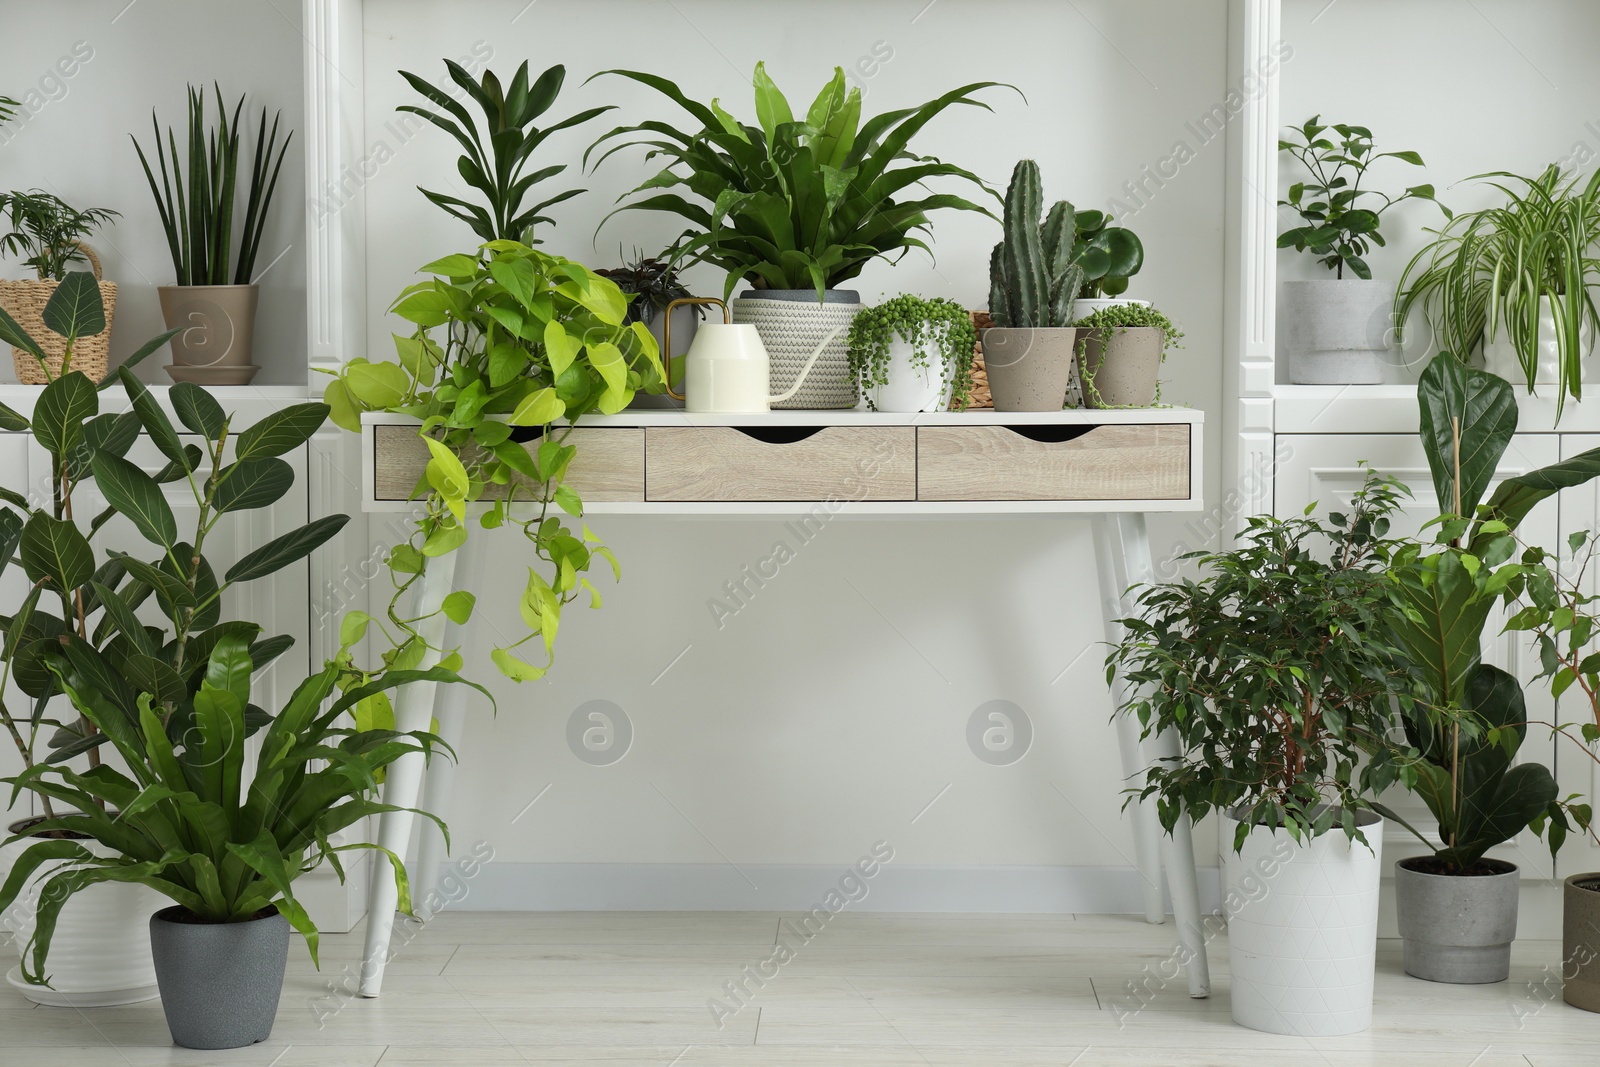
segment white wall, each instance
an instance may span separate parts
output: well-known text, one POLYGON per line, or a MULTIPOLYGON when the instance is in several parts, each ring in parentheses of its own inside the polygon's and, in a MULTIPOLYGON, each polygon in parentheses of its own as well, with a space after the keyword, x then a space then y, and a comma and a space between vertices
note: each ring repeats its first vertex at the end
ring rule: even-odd
MULTIPOLYGON (((295 131, 256 268, 262 289, 256 337, 257 384, 297 384, 305 382, 305 203, 303 186, 300 4, 296 2, 218 3, 199 0, 79 0, 69 5, 0 0, 0 93, 25 103, 25 117, 0 131, 0 190, 45 188, 77 207, 107 207, 123 214, 90 243, 103 257, 107 278, 120 284, 112 352, 113 364, 164 328, 155 287, 173 283, 173 268, 160 220, 129 134, 137 134, 150 154, 152 107, 165 128, 174 127, 181 147, 187 122, 186 84, 219 84, 230 105, 247 93, 246 113, 283 110, 285 126, 295 131), (58 60, 76 55, 78 60, 57 68, 58 60)), ((167 352, 151 356, 140 370, 146 380, 166 383, 167 352)), ((0 277, 30 277, 13 261, 0 259, 0 277)), ((0 380, 15 381, 9 352, 0 354, 0 380)), ((256 117, 245 128, 253 150, 256 117)))

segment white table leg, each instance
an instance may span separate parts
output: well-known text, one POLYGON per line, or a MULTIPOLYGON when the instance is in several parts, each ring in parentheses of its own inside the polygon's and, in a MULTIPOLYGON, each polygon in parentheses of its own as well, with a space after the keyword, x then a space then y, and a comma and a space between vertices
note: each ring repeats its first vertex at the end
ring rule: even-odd
MULTIPOLYGON (((367 997, 379 996, 399 897, 388 858, 378 853, 373 860, 368 906, 366 939, 361 968, 360 994, 367 997)), ((455 567, 462 550, 429 560, 426 571, 414 588, 411 610, 413 617, 438 612, 446 595, 452 591, 455 567)), ((383 792, 384 803, 409 808, 417 807, 426 761, 421 752, 403 756, 387 768, 383 792)), ((395 699, 396 730, 402 731, 428 730, 434 713, 436 683, 414 683, 401 688, 395 699)), ((380 818, 377 843, 401 858, 408 852, 415 816, 409 811, 384 813, 380 818)), ((420 665, 424 669, 438 664, 438 653, 432 650, 443 643, 447 620, 441 613, 416 625, 417 631, 431 647, 420 665)))
MULTIPOLYGON (((1190 820, 1180 817, 1170 836, 1161 837, 1153 805, 1140 805, 1149 809, 1148 823, 1135 816, 1136 856, 1145 885, 1147 914, 1152 881, 1155 885, 1159 909, 1159 867, 1166 867, 1175 919, 1186 962, 1190 996, 1200 998, 1210 995, 1209 967, 1200 910, 1197 879, 1190 820), (1146 868, 1148 850, 1138 850, 1139 838, 1147 837, 1149 824, 1155 823, 1160 861, 1152 872, 1146 868)), ((1097 555, 1101 558, 1102 592, 1108 610, 1115 607, 1116 615, 1108 614, 1108 638, 1117 641, 1122 631, 1112 620, 1132 614, 1132 605, 1123 594, 1129 586, 1155 580, 1144 516, 1134 512, 1101 517, 1097 523, 1097 555), (1107 574, 1115 580, 1112 594, 1104 592, 1107 574)), ((1132 752, 1136 761, 1131 777, 1141 784, 1148 761, 1140 755, 1137 722, 1124 717, 1119 720, 1119 731, 1133 730, 1132 752)), ((1147 755, 1158 760, 1179 754, 1177 739, 1166 732, 1152 738, 1147 755)), ((1126 771, 1130 750, 1125 733, 1119 733, 1126 771)), ((1120 689, 1112 695, 1120 701, 1126 698, 1120 689)))

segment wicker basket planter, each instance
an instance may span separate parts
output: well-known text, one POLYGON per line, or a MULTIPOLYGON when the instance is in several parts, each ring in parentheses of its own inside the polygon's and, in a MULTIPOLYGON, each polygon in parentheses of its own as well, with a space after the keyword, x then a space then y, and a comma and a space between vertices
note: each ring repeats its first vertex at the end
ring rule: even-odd
MULTIPOLYGON (((40 385, 60 374, 65 351, 65 339, 45 327, 42 315, 46 305, 58 286, 58 281, 27 280, 0 280, 0 305, 45 352, 49 369, 49 376, 32 353, 13 347, 14 366, 19 382, 40 385)), ((99 280, 99 286, 105 313, 106 328, 102 333, 89 337, 79 338, 75 344, 70 369, 81 371, 94 380, 102 379, 109 370, 110 337, 113 321, 117 289, 116 283, 99 280)), ((96 278, 102 279, 102 266, 98 257, 88 246, 80 246, 90 263, 96 278)))
POLYGON ((815 290, 749 290, 731 304, 732 322, 754 324, 770 359, 770 390, 776 395, 788 390, 824 338, 832 337, 794 398, 772 404, 773 409, 850 409, 858 403, 857 385, 849 367, 848 338, 849 326, 862 307, 856 291, 827 290, 825 302, 818 303, 815 290))

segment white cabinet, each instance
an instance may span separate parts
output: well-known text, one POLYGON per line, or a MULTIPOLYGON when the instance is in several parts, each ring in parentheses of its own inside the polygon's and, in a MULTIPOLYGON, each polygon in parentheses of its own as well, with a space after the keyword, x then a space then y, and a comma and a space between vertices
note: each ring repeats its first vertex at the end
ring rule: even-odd
MULTIPOLYGON (((1557 776, 1563 795, 1579 793, 1591 803, 1600 805, 1600 766, 1572 741, 1560 740, 1555 753, 1557 776)), ((1561 491, 1558 497, 1562 541, 1551 543, 1552 551, 1558 543, 1564 547, 1567 535, 1582 530, 1600 533, 1600 484, 1590 482, 1561 491)), ((1572 874, 1600 869, 1600 848, 1587 838, 1573 837, 1558 856, 1558 874, 1563 878, 1572 874)), ((1558 701, 1557 720, 1572 727, 1575 737, 1581 724, 1592 721, 1589 703, 1574 689, 1558 701)), ((1562 441, 1562 458, 1567 459, 1600 446, 1600 435, 1566 435, 1562 441)), ((1592 568, 1585 577, 1587 592, 1594 593, 1599 579, 1592 568)))

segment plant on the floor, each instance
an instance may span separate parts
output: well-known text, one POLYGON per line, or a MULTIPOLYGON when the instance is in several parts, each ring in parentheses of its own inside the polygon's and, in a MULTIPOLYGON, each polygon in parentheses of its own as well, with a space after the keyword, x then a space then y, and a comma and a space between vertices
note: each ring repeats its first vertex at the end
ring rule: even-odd
POLYGON ((582 189, 569 189, 524 209, 522 203, 532 187, 565 171, 563 163, 524 173, 536 152, 551 134, 577 126, 613 108, 609 106, 588 109, 542 129, 532 124, 554 104, 565 79, 565 66, 555 64, 530 82, 530 63, 523 61, 507 87, 488 69, 478 81, 456 62, 444 61, 456 90, 446 91, 411 73, 399 72, 409 85, 439 110, 406 104, 396 110, 417 115, 452 136, 464 150, 456 165, 462 179, 481 194, 487 208, 444 193, 418 188, 426 198, 452 216, 468 224, 482 241, 508 240, 530 245, 541 243, 532 235, 535 225, 552 221, 541 212, 582 193, 582 189), (463 94, 480 109, 481 121, 458 98, 463 94))
POLYGON ((76 209, 55 195, 37 189, 0 194, 0 215, 5 217, 10 230, 0 235, 0 253, 22 258, 23 265, 34 270, 39 280, 62 280, 72 264, 86 261, 81 243, 120 214, 116 211, 102 208, 76 209))
MULTIPOLYGON (((610 551, 582 525, 580 538, 550 508, 581 519, 583 502, 564 480, 577 448, 564 442, 576 420, 590 412, 614 413, 626 407, 638 389, 661 392, 663 372, 656 343, 642 322, 624 325, 628 303, 617 286, 580 264, 510 241, 495 241, 473 255, 451 255, 420 269, 435 277, 405 288, 390 309, 415 327, 411 337, 396 336, 397 363, 351 359, 325 391, 335 423, 359 433, 361 412, 390 411, 417 417, 432 458, 427 466, 424 507, 411 540, 394 548, 387 562, 397 585, 387 618, 400 631, 397 645, 386 656, 390 666, 415 665, 429 647, 398 605, 432 558, 452 552, 467 540, 467 508, 493 487, 505 487, 480 521, 484 528, 517 524, 551 572, 547 578, 531 565, 518 605, 529 634, 492 654, 499 669, 515 681, 538 679, 546 670, 512 654, 517 647, 542 635, 546 657, 552 657, 562 606, 587 589, 596 608, 601 600, 585 575, 596 555, 618 568, 610 551)), ((465 621, 474 606, 470 595, 456 595, 442 609, 455 622, 465 621)))
POLYGON ((132 138, 163 224, 178 286, 249 285, 254 281, 256 263, 281 168, 293 133, 288 132, 280 146, 278 139, 281 111, 274 117, 269 134, 266 109, 262 108, 254 151, 249 164, 249 187, 238 245, 233 244, 242 132, 240 120, 246 96, 241 95, 230 116, 218 86, 214 84, 217 123, 207 125, 205 91, 192 85, 188 90, 188 123, 184 157, 171 127, 167 129, 165 142, 153 111, 154 150, 160 173, 159 183, 143 147, 132 138))
POLYGON ((1380 229, 1383 214, 1397 204, 1412 198, 1433 201, 1449 219, 1452 212, 1436 199, 1432 184, 1414 185, 1395 197, 1362 186, 1369 168, 1380 159, 1391 158, 1419 167, 1425 164, 1416 151, 1373 152, 1373 135, 1367 127, 1347 124, 1322 124, 1315 115, 1298 127, 1287 127, 1289 136, 1279 140, 1278 147, 1300 163, 1308 178, 1293 184, 1279 206, 1290 208, 1300 216, 1301 224, 1279 235, 1277 246, 1310 253, 1341 280, 1347 267, 1358 278, 1371 280, 1372 274, 1364 258, 1371 245, 1385 246, 1380 229))
POLYGON ((1168 729, 1180 740, 1181 756, 1153 765, 1139 797, 1157 797, 1160 820, 1170 833, 1180 817, 1201 818, 1213 809, 1234 813, 1240 825, 1233 847, 1241 848, 1251 826, 1282 827, 1298 842, 1338 829, 1353 839, 1365 840, 1356 817, 1380 790, 1407 777, 1407 760, 1382 743, 1390 727, 1390 700, 1408 666, 1384 634, 1389 519, 1405 489, 1371 471, 1346 513, 1319 518, 1255 516, 1234 550, 1189 554, 1201 570, 1198 579, 1140 587, 1134 616, 1121 621, 1125 635, 1107 657, 1108 680, 1121 673, 1132 694, 1118 712, 1137 716, 1147 736, 1168 729))
POLYGON ((1566 397, 1582 399, 1582 361, 1600 323, 1590 287, 1600 283, 1600 260, 1592 251, 1600 236, 1600 171, 1585 181, 1565 177, 1555 164, 1533 179, 1500 171, 1477 176, 1505 195, 1504 204, 1456 216, 1406 265, 1395 307, 1397 329, 1415 307, 1422 310, 1439 346, 1466 361, 1505 330, 1532 393, 1538 372, 1541 316, 1551 316, 1558 362, 1558 415, 1566 397))
POLYGON ((1043 216, 1042 180, 1037 162, 1023 159, 1016 165, 1004 199, 1003 238, 992 250, 990 269, 990 313, 997 328, 1064 328, 1072 325, 1074 304, 1087 275, 1083 264, 1077 257, 1075 211, 1071 202, 1059 201, 1043 216))
POLYGON ((742 123, 713 100, 709 106, 689 99, 675 83, 657 76, 628 70, 606 70, 653 88, 689 113, 701 127, 687 133, 659 120, 618 128, 601 137, 584 155, 611 143, 596 165, 617 151, 639 144, 669 161, 665 168, 632 191, 633 195, 661 189, 616 210, 655 210, 680 216, 690 224, 666 254, 673 263, 709 262, 727 271, 724 300, 742 279, 756 289, 815 289, 820 294, 858 276, 868 262, 929 248, 920 235, 931 232, 930 211, 949 209, 993 213, 953 193, 930 193, 917 199, 900 198, 905 189, 933 178, 954 178, 992 195, 992 191, 969 170, 910 152, 910 141, 934 118, 953 104, 990 108, 971 94, 1001 83, 983 82, 964 85, 918 107, 886 112, 863 121, 861 90, 847 87, 843 69, 838 69, 801 119, 759 62, 753 76, 757 126, 742 123), (670 191, 682 186, 695 200, 670 191))
MULTIPOLYGON (((646 257, 636 251, 632 261, 621 267, 597 269, 596 274, 615 283, 624 295, 630 297, 624 324, 639 322, 651 327, 674 300, 690 298, 692 294, 673 265, 668 260, 658 257, 646 257)), ((696 306, 691 309, 698 318, 704 318, 704 307, 696 306)))
POLYGON ((1126 292, 1131 277, 1139 272, 1143 265, 1144 251, 1142 243, 1136 234, 1124 227, 1113 225, 1114 219, 1105 213, 1095 210, 1076 211, 1074 218, 1075 238, 1072 259, 1082 267, 1084 278, 1078 293, 1081 298, 1116 297, 1126 292))
POLYGON ((965 410, 971 385, 971 369, 976 340, 970 313, 960 304, 943 298, 926 299, 905 293, 875 307, 864 309, 854 317, 849 334, 849 357, 851 374, 872 407, 871 389, 889 384, 889 348, 896 339, 905 341, 912 349, 911 366, 926 371, 937 361, 941 383, 951 388, 951 401, 957 410, 965 410))

